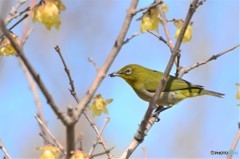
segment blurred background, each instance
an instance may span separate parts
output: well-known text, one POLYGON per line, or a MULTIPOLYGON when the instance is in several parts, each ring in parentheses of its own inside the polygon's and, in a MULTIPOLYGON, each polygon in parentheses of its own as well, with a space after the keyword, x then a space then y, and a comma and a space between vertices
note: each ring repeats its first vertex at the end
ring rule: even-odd
MULTIPOLYGON (((64 112, 69 104, 76 106, 76 102, 68 91, 69 83, 62 64, 53 47, 59 45, 66 62, 71 72, 79 98, 83 97, 97 72, 92 64, 86 58, 91 57, 99 66, 103 64, 110 51, 119 32, 127 10, 130 4, 130 0, 92 0, 87 1, 81 0, 77 1, 63 1, 67 9, 61 13, 61 25, 59 30, 52 28, 50 32, 40 23, 30 23, 34 28, 24 48, 25 53, 33 66, 37 71, 48 88, 55 101, 64 112)), ((144 158, 142 147, 147 149, 147 158, 225 158, 225 155, 211 155, 209 151, 228 151, 238 130, 239 112, 238 101, 236 100, 237 88, 235 84, 239 81, 239 48, 217 59, 186 74, 183 78, 193 83, 205 86, 205 88, 226 94, 223 99, 216 98, 209 96, 203 96, 186 100, 176 105, 171 109, 161 114, 161 121, 155 124, 143 142, 137 149, 131 157, 138 158, 144 158)), ((1 57, 0 62, 0 137, 9 153, 14 158, 36 158, 41 154, 36 148, 44 145, 42 138, 38 135, 40 130, 37 122, 34 117, 36 113, 36 106, 26 78, 22 70, 19 66, 17 58, 13 57, 1 57)), ((181 66, 188 66, 234 46, 239 43, 239 13, 240 5, 238 0, 210 0, 198 8, 193 18, 193 36, 191 41, 181 46, 181 66)), ((113 102, 108 107, 109 114, 93 118, 100 130, 106 117, 110 117, 110 121, 103 134, 109 148, 114 146, 112 153, 116 158, 120 156, 131 141, 146 111, 148 104, 140 99, 126 82, 121 79, 106 77, 97 91, 106 99, 113 98, 113 102)), ((128 38, 135 32, 141 33, 125 45, 124 45, 108 73, 115 71, 128 64, 139 64, 155 70, 164 71, 170 57, 170 53, 167 46, 148 33, 142 34, 139 29, 140 21, 135 21, 143 14, 139 13, 135 16, 127 35, 128 38)), ((65 146, 65 128, 50 108, 39 90, 44 112, 44 116, 50 129, 61 143, 65 146)), ((97 136, 84 117, 81 117, 76 129, 76 135, 83 134, 83 150, 88 152, 97 136)), ((184 19, 191 1, 187 0, 178 1, 170 0, 164 0, 169 8, 167 19, 180 18, 184 19)), ((17 0, 2 0, 0 4, 1 16, 4 20, 17 0)), ((27 22, 26 20, 12 30, 21 38, 23 27, 27 22)), ((149 0, 139 2, 138 9, 153 3, 149 0)), ((173 24, 169 24, 171 35, 174 41, 175 28, 173 24)), ((159 34, 164 36, 163 26, 159 26, 159 34)), ((95 153, 104 151, 99 144, 95 153)), ((239 157, 240 152, 239 145, 236 150, 239 154, 235 158, 239 157)), ((26 9, 23 5, 20 10, 26 9)), ((171 74, 175 73, 174 67, 171 74)), ((0 153, 0 159, 4 155, 0 153)), ((98 158, 106 158, 105 155, 98 158)), ((29 1, 25 6, 30 5, 29 1)))

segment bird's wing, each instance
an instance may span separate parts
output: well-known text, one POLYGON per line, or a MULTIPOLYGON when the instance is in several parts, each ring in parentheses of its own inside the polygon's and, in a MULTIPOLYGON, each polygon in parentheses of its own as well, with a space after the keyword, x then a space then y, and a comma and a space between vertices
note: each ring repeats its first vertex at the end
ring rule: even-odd
MULTIPOLYGON (((177 78, 172 76, 169 76, 164 89, 163 92, 167 92, 171 91, 187 89, 196 88, 203 89, 203 87, 199 85, 194 85, 189 82, 182 79, 177 78)), ((159 83, 159 81, 157 80, 150 79, 152 80, 148 80, 144 83, 145 85, 146 90, 150 92, 155 92, 159 83)), ((155 77, 154 79, 156 79, 155 77)), ((160 78, 159 79, 160 81, 160 78)))

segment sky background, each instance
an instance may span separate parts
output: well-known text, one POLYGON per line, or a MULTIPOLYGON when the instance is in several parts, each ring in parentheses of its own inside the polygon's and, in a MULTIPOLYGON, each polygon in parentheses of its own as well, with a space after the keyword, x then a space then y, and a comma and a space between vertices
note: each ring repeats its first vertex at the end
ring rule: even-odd
MULTIPOLYGON (((144 141, 133 154, 133 158, 144 158, 142 147, 147 148, 147 158, 225 158, 225 155, 211 155, 209 151, 228 151, 238 130, 237 124, 239 120, 239 103, 236 99, 237 88, 235 84, 239 81, 239 48, 213 61, 192 71, 182 77, 187 81, 204 86, 208 89, 226 94, 223 99, 207 96, 203 96, 185 100, 160 115, 161 121, 155 124, 146 137, 144 141)), ((92 0, 88 1, 80 0, 78 1, 63 1, 67 10, 61 13, 61 25, 59 30, 52 28, 50 32, 42 25, 38 23, 30 23, 34 28, 24 48, 25 54, 38 73, 61 110, 65 111, 69 104, 76 106, 76 102, 68 91, 69 83, 61 62, 53 47, 59 45, 66 62, 71 71, 79 98, 83 97, 89 86, 95 77, 97 72, 92 64, 86 58, 91 57, 99 66, 103 64, 111 49, 118 34, 130 3, 128 0, 92 0)), ((36 111, 36 106, 26 78, 22 70, 19 66, 17 58, 13 56, 0 58, 0 137, 9 153, 14 158, 36 158, 41 153, 35 149, 43 144, 43 140, 38 134, 40 130, 34 115, 36 111)), ((208 58, 213 55, 239 44, 239 13, 240 5, 238 0, 209 0, 199 7, 193 17, 193 36, 191 41, 181 45, 181 66, 188 66, 208 58)), ((104 98, 113 98, 113 102, 108 107, 109 114, 95 117, 95 122, 100 129, 106 117, 110 117, 110 121, 105 130, 103 136, 109 148, 114 146, 112 153, 115 157, 119 157, 127 147, 138 127, 148 106, 147 102, 142 101, 125 81, 119 78, 106 77, 96 93, 101 93, 104 98)), ((115 71, 128 64, 139 64, 155 70, 164 71, 170 57, 170 53, 167 46, 148 33, 142 34, 139 29, 140 21, 135 20, 141 16, 141 12, 134 17, 127 35, 129 37, 136 32, 141 34, 124 45, 108 73, 115 71)), ((44 112, 44 116, 50 129, 61 143, 65 146, 65 129, 47 104, 45 99, 39 90, 44 112)), ((96 136, 89 124, 82 116, 76 127, 76 135, 83 134, 83 148, 87 153, 91 148, 96 136)), ((190 0, 166 0, 169 10, 167 18, 185 19, 190 0)), ((15 1, 2 0, 0 3, 1 17, 5 18, 15 1)), ((27 22, 23 22, 12 30, 21 38, 23 27, 27 22)), ((152 1, 139 1, 138 9, 152 3, 152 1)), ((169 26, 171 35, 173 39, 176 28, 170 22, 169 26)), ((158 34, 165 36, 161 25, 158 34)), ((101 144, 94 153, 102 152, 101 144)), ((175 66, 170 74, 174 75, 175 66)), ((239 145, 236 150, 240 154, 239 145)), ((0 153, 0 159, 4 155, 0 153)), ((234 157, 238 159, 239 155, 234 157)))

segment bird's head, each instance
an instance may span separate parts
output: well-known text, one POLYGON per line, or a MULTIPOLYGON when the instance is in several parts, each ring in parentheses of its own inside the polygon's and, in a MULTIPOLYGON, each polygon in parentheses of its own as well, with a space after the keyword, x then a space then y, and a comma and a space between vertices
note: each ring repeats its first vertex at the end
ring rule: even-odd
POLYGON ((135 64, 130 64, 128 65, 127 65, 120 69, 119 71, 111 73, 111 74, 108 75, 111 77, 115 77, 117 76, 122 78, 127 81, 130 85, 134 82, 139 81, 137 80, 142 79, 141 76, 144 73, 145 69, 145 68, 139 65, 135 64))

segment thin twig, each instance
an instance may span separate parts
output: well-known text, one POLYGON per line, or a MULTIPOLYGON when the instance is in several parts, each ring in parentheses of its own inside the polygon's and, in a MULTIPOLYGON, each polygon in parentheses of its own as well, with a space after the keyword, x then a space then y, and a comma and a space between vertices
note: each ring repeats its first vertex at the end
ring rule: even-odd
POLYGON ((22 45, 24 45, 28 39, 30 35, 33 30, 33 27, 32 27, 26 32, 27 33, 23 35, 25 36, 23 36, 21 41, 22 45))
POLYGON ((7 25, 14 19, 20 16, 27 11, 31 10, 30 9, 29 7, 27 8, 23 11, 19 13, 17 11, 21 5, 22 5, 28 0, 19 0, 12 8, 9 14, 5 20, 5 25, 7 25))
POLYGON ((76 146, 79 142, 79 145, 78 150, 81 150, 82 152, 83 148, 83 135, 81 134, 79 134, 75 143, 76 146))
POLYGON ((0 140, 0 148, 4 154, 4 157, 7 159, 11 159, 11 158, 4 145, 1 139, 0 140))
POLYGON ((143 142, 144 139, 147 133, 152 126, 152 125, 155 121, 154 119, 153 123, 150 123, 150 122, 153 116, 152 115, 153 110, 155 109, 157 100, 160 94, 163 90, 167 78, 172 68, 177 55, 178 55, 180 51, 179 51, 183 38, 184 35, 188 25, 189 24, 192 17, 195 12, 196 8, 196 4, 198 3, 198 0, 193 0, 190 6, 182 28, 180 32, 179 37, 175 45, 171 51, 172 53, 167 66, 165 70, 162 78, 161 78, 154 96, 151 100, 149 104, 148 108, 140 125, 139 128, 135 134, 134 139, 133 139, 128 147, 123 154, 122 153, 121 159, 129 158, 134 151, 141 142, 143 142))
POLYGON ((99 69, 99 68, 96 62, 90 57, 88 57, 88 61, 93 64, 93 65, 98 73, 99 69))
MULTIPOLYGON (((71 86, 71 89, 69 89, 70 91, 72 96, 73 96, 77 103, 79 103, 79 99, 76 93, 74 84, 73 80, 71 76, 70 70, 69 70, 65 61, 63 57, 59 47, 57 45, 55 48, 56 51, 59 55, 64 66, 65 71, 68 77, 70 86, 71 86)), ((99 131, 96 125, 93 121, 87 114, 86 112, 83 112, 84 115, 96 133, 97 134, 99 134, 99 131)), ((101 135, 100 137, 99 137, 102 142, 101 143, 105 151, 107 151, 107 147, 106 143, 101 135)), ((112 158, 110 153, 107 153, 109 159, 111 159, 112 158)), ((68 140, 70 140, 69 138, 68 140)), ((76 144, 75 142, 74 144, 76 144)))
MULTIPOLYGON (((166 37, 170 48, 170 50, 171 52, 174 46, 173 42, 171 38, 169 29, 167 23, 167 21, 165 13, 162 8, 160 4, 159 6, 157 6, 160 16, 161 17, 159 17, 162 23, 166 37)), ((158 3, 159 1, 159 3, 163 1, 161 0, 157 0, 158 3)))
POLYGON ((56 51, 60 57, 61 60, 64 66, 64 69, 68 77, 70 86, 71 86, 71 90, 70 88, 69 90, 74 98, 75 98, 76 101, 79 102, 79 100, 76 93, 74 85, 74 81, 73 81, 71 76, 70 71, 65 62, 63 57, 59 46, 57 45, 55 48, 56 51))
POLYGON ((127 43, 135 37, 139 35, 137 32, 135 33, 130 37, 126 39, 123 43, 124 44, 126 44, 127 43))
MULTIPOLYGON (((39 134, 43 139, 45 142, 44 144, 47 145, 45 144, 50 144, 56 146, 58 145, 55 144, 51 142, 53 141, 50 141, 47 137, 45 133, 44 135, 41 131, 39 134)), ((40 125, 40 124, 39 123, 39 125, 40 125)), ((42 127, 42 126, 41 125, 41 127, 42 127)), ((44 130, 45 130, 45 129, 44 128, 44 130)))
MULTIPOLYGON (((18 61, 21 68, 22 68, 27 80, 29 84, 29 86, 33 94, 33 97, 37 107, 37 113, 42 122, 46 121, 44 119, 44 117, 43 112, 42 107, 43 109, 39 94, 38 93, 37 89, 37 85, 35 81, 33 79, 31 75, 21 59, 19 58, 18 57, 18 61)), ((27 33, 23 35, 23 37, 21 41, 22 45, 24 45, 29 36, 32 31, 33 28, 31 28, 27 33)), ((39 125, 41 129, 41 131, 44 137, 46 134, 45 129, 43 128, 41 124, 39 124, 39 125)), ((48 141, 43 138, 44 139, 44 143, 45 145, 48 141)))
POLYGON ((109 54, 104 63, 100 68, 94 80, 84 96, 79 103, 77 107, 76 116, 77 116, 76 121, 81 116, 87 106, 87 105, 92 98, 94 94, 100 85, 103 80, 106 76, 108 70, 121 49, 121 48, 123 45, 124 40, 134 15, 133 12, 136 8, 138 3, 138 0, 132 0, 132 1, 128 10, 120 32, 114 44, 112 49, 109 54))
POLYGON ((66 155, 66 153, 63 148, 63 147, 55 137, 51 131, 49 129, 41 120, 38 116, 38 115, 35 114, 34 117, 37 119, 38 123, 42 125, 42 126, 46 131, 49 136, 53 141, 59 148, 64 155, 66 155))
MULTIPOLYGON (((91 126, 94 130, 97 135, 101 133, 100 132, 97 127, 95 123, 89 116, 85 111, 84 113, 83 113, 86 118, 89 122, 91 126)), ((108 148, 107 149, 107 145, 105 141, 102 136, 99 136, 99 140, 102 141, 100 143, 103 147, 106 152, 107 152, 108 148)), ((108 155, 108 159, 111 159, 112 157, 111 153, 110 155, 110 150, 107 154, 108 155)))
POLYGON ((109 152, 115 148, 113 147, 109 149, 104 152, 95 154, 90 156, 90 158, 92 158, 103 155, 109 153, 111 153, 109 152))
POLYGON ((239 141, 240 137, 240 130, 238 127, 238 131, 233 142, 231 147, 229 151, 230 152, 232 153, 228 153, 227 158, 228 159, 232 159, 233 156, 235 152, 235 150, 239 141))
POLYGON ((147 159, 147 148, 146 147, 142 147, 142 148, 144 155, 144 159, 147 159))
POLYGON ((146 31, 151 34, 157 38, 159 40, 165 43, 169 48, 170 50, 171 48, 171 47, 168 42, 169 41, 167 41, 161 36, 160 36, 153 32, 149 30, 146 31))
MULTIPOLYGON (((162 4, 162 0, 161 2, 156 2, 148 6, 138 9, 133 12, 133 14, 136 14, 145 10, 147 10, 147 11, 152 8, 156 7, 157 5, 162 4)), ((138 20, 142 19, 141 18, 141 17, 137 19, 138 20)))
POLYGON ((1 29, 4 34, 10 41, 15 50, 16 50, 17 54, 22 60, 26 66, 28 70, 31 74, 33 78, 38 85, 40 89, 45 97, 48 103, 51 107, 57 116, 63 123, 65 125, 69 124, 72 120, 68 115, 62 113, 57 106, 54 101, 52 97, 48 91, 44 84, 40 78, 40 77, 36 72, 26 57, 23 51, 22 46, 19 46, 11 35, 10 33, 6 28, 2 19, 0 19, 0 25, 1 29))
POLYGON ((185 74, 194 69, 202 65, 206 64, 211 61, 214 60, 215 60, 221 56, 239 47, 240 47, 240 44, 237 44, 237 45, 228 49, 217 54, 213 55, 209 58, 207 59, 196 63, 191 66, 187 67, 182 67, 179 72, 179 76, 178 77, 180 78, 185 74))
POLYGON ((102 143, 101 138, 103 132, 110 119, 108 116, 105 120, 105 121, 102 127, 100 132, 98 133, 95 141, 92 147, 92 148, 89 153, 89 156, 91 156, 98 143, 102 143))

